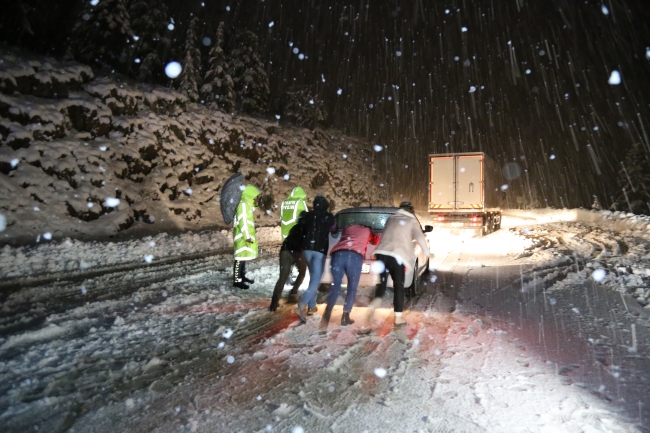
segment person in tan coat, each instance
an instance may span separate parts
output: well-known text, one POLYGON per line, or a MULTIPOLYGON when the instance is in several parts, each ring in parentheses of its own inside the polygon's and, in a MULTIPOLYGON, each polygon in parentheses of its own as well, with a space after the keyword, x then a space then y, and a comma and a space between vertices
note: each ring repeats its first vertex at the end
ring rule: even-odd
POLYGON ((428 245, 420 224, 415 216, 412 204, 407 201, 400 203, 400 209, 388 218, 379 243, 374 252, 375 258, 384 263, 385 268, 380 275, 380 283, 375 294, 375 299, 371 302, 370 309, 371 314, 380 303, 386 290, 388 274, 393 279, 395 323, 396 326, 405 325, 406 321, 402 317, 404 302, 404 289, 405 267, 415 262, 413 241, 417 242, 425 255, 429 255, 428 245))

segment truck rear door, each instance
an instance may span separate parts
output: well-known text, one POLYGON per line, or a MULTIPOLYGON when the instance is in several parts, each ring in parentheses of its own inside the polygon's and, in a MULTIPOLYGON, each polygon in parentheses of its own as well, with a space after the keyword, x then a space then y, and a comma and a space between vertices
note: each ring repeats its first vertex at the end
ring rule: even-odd
POLYGON ((483 188, 482 182, 483 180, 483 164, 482 155, 458 155, 456 162, 456 209, 481 209, 483 198, 482 194, 483 188))
POLYGON ((454 181, 454 159, 453 155, 448 157, 431 157, 430 164, 430 208, 435 209, 453 209, 455 200, 454 181))

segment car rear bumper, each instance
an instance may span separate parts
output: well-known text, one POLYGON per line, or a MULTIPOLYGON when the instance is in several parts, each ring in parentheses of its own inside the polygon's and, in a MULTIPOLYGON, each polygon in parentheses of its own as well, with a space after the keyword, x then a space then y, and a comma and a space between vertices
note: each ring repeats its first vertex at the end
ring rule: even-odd
MULTIPOLYGON (((367 272, 363 272, 364 268, 360 276, 359 286, 377 286, 380 282, 380 275, 375 273, 367 272)), ((327 257, 324 267, 323 272, 321 279, 321 284, 333 284, 333 278, 331 273, 330 258, 331 257, 327 257)), ((368 260, 364 260, 363 267, 369 270, 372 261, 368 260)), ((387 285, 387 287, 393 288, 393 283, 392 279, 389 275, 387 285)), ((347 285, 347 279, 345 275, 344 275, 342 284, 347 285)))

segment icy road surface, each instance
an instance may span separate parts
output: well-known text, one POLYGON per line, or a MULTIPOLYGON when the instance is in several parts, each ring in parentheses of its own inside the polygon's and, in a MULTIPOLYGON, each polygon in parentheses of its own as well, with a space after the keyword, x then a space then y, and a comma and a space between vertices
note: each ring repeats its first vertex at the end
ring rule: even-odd
POLYGON ((390 293, 371 324, 365 321, 370 288, 361 288, 352 317, 358 321, 350 327, 340 327, 341 298, 326 333, 318 330, 319 314, 301 326, 287 304, 274 313, 266 311, 278 270, 274 250, 250 264, 250 276, 257 281, 247 292, 231 289, 232 259, 228 255, 141 266, 134 269, 98 272, 87 280, 77 274, 24 287, 2 283, 0 325, 0 424, 6 432, 44 431, 111 432, 119 431, 194 432, 609 432, 647 431, 650 417, 648 390, 650 373, 649 343, 650 310, 642 307, 650 266, 648 241, 577 223, 557 223, 515 226, 479 239, 448 238, 436 232, 431 237, 435 256, 430 274, 420 283, 421 295, 408 304, 406 328, 393 330, 390 293), (630 285, 640 286, 643 295, 630 297, 630 285), (591 277, 595 269, 606 270, 599 282, 591 277))

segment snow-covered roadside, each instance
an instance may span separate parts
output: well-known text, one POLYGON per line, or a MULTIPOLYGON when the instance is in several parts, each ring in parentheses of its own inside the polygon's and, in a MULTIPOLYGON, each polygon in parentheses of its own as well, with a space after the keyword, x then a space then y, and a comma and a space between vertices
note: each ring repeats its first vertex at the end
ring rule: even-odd
MULTIPOLYGON (((526 292, 539 291, 550 287, 567 276, 571 279, 596 281, 614 291, 630 295, 643 307, 650 308, 650 216, 632 214, 623 212, 589 211, 582 209, 538 209, 534 210, 506 210, 503 217, 502 229, 484 238, 472 238, 470 233, 459 235, 437 230, 428 234, 434 256, 430 262, 433 269, 445 268, 442 263, 450 254, 461 250, 472 251, 477 261, 495 251, 500 255, 510 256, 511 260, 521 259, 535 267, 535 273, 521 277, 521 291, 526 292)), ((428 223, 424 215, 420 222, 428 223)))
POLYGON ((580 209, 537 209, 533 210, 503 210, 503 216, 502 227, 507 228, 511 227, 542 224, 546 224, 554 222, 573 222, 592 223, 603 229, 611 230, 625 234, 637 236, 646 239, 650 239, 650 216, 633 214, 619 211, 613 212, 605 210, 600 211, 580 209))
POLYGON ((648 241, 622 224, 602 222, 553 222, 538 224, 533 219, 531 224, 504 229, 483 238, 466 239, 447 254, 433 263, 441 275, 455 276, 447 285, 461 287, 457 291, 447 289, 456 295, 457 311, 466 314, 479 314, 510 325, 509 331, 543 359, 557 363, 559 373, 568 382, 587 389, 593 394, 626 408, 629 414, 646 423, 650 416, 648 394, 650 363, 650 309, 648 305, 650 258, 648 241), (611 230, 611 226, 623 228, 621 232, 611 230))
MULTIPOLYGON (((50 242, 46 241, 35 247, 30 246, 13 248, 7 244, 0 250, 0 278, 13 278, 71 271, 81 271, 135 262, 152 263, 160 259, 214 251, 223 252, 232 246, 232 232, 225 230, 171 235, 161 233, 155 236, 148 236, 140 239, 117 242, 87 242, 69 239, 50 242)), ((280 244, 280 227, 261 227, 256 230, 260 246, 268 247, 280 244)))
POLYGON ((522 284, 521 291, 526 292, 538 291, 549 287, 565 278, 576 281, 594 281, 614 291, 629 295, 650 312, 650 246, 646 240, 650 235, 643 227, 647 226, 646 219, 627 218, 623 219, 608 217, 585 223, 554 223, 541 226, 537 225, 520 227, 513 230, 530 243, 521 257, 527 257, 529 262, 535 265, 536 275, 527 277, 522 284))
POLYGON ((358 322, 347 328, 338 326, 342 307, 336 308, 327 334, 318 331, 318 315, 301 327, 287 305, 272 315, 266 308, 278 271, 273 259, 262 259, 249 274, 256 280, 249 291, 233 291, 229 286, 230 270, 217 270, 227 260, 218 259, 213 270, 178 277, 143 287, 124 298, 88 304, 51 316, 42 328, 2 342, 0 350, 4 358, 0 369, 5 397, 0 399, 0 420, 12 431, 55 429, 65 426, 76 431, 108 431, 211 432, 218 431, 295 432, 298 427, 306 432, 393 431, 533 432, 572 431, 637 432, 634 425, 614 408, 558 373, 558 365, 544 360, 512 334, 510 325, 468 313, 450 313, 441 308, 439 287, 429 284, 430 291, 407 310, 408 327, 393 331, 390 295, 378 310, 368 335, 364 303, 371 291, 363 287, 352 315, 358 322))
MULTIPOLYGON (((529 432, 580 431, 635 432, 635 426, 606 404, 579 387, 573 386, 558 375, 554 364, 542 362, 507 332, 476 317, 439 313, 428 309, 410 312, 407 317, 418 324, 390 333, 388 308, 379 310, 372 335, 359 333, 359 324, 345 329, 332 324, 327 334, 318 333, 316 316, 305 326, 291 325, 249 352, 229 341, 245 330, 242 325, 221 336, 224 345, 212 366, 214 373, 169 392, 138 392, 125 401, 85 415, 77 422, 75 431, 92 427, 99 431, 117 430, 140 431, 154 428, 161 432, 185 431, 198 432, 227 431, 282 432, 381 432, 396 431, 529 432)), ((242 317, 241 324, 269 313, 259 311, 242 317)), ((353 317, 362 322, 366 308, 356 308, 353 317)), ((340 308, 335 311, 334 320, 340 319, 340 308)))
POLYGON ((12 431, 63 426, 79 431, 261 431, 292 432, 299 426, 306 432, 389 431, 563 431, 636 431, 635 421, 645 427, 647 397, 636 393, 648 374, 648 316, 640 306, 625 308, 615 285, 622 283, 624 275, 607 265, 625 261, 645 270, 647 241, 575 222, 557 222, 501 230, 483 238, 465 239, 453 244, 434 233, 434 272, 422 283, 426 292, 406 310, 407 328, 393 331, 390 294, 380 308, 368 334, 364 320, 370 288, 361 288, 352 317, 358 322, 348 328, 339 327, 341 305, 336 308, 327 334, 318 331, 318 316, 301 327, 287 305, 272 315, 267 308, 278 270, 276 257, 266 256, 252 262, 249 275, 256 280, 248 292, 231 288, 231 257, 226 255, 131 272, 108 274, 83 282, 63 281, 11 293, 3 306, 14 314, 0 342, 0 421, 12 431), (606 279, 598 285, 590 276, 598 263, 606 271, 606 279), (626 416, 618 412, 619 404, 628 409, 626 416), (638 340, 633 352, 632 328, 638 340), (565 359, 578 348, 576 359, 565 359))

